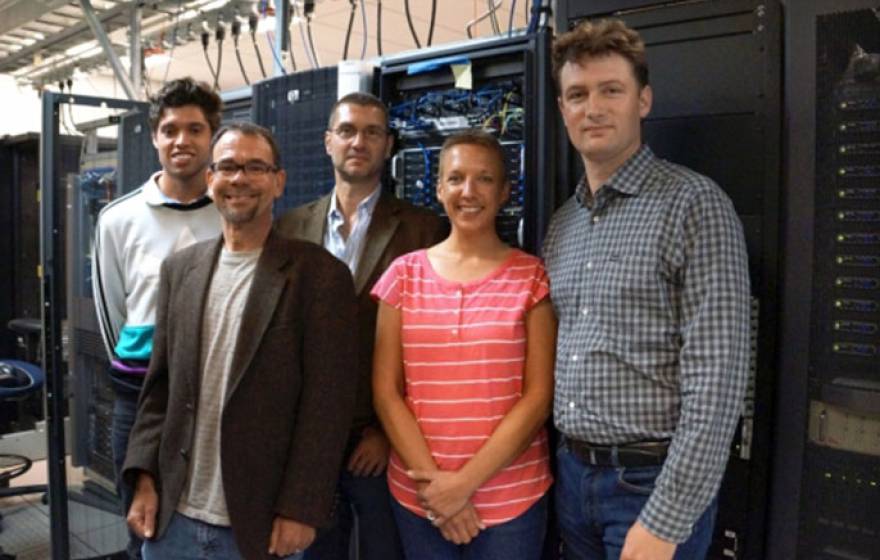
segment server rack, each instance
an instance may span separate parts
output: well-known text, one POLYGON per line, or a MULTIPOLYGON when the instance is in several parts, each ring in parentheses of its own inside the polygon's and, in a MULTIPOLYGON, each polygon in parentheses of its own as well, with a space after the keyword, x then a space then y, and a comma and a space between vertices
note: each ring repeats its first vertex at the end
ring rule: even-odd
POLYGON ((325 155, 324 138, 330 111, 337 98, 337 70, 336 66, 298 72, 265 80, 253 85, 252 115, 254 122, 269 129, 276 138, 282 158, 282 164, 287 174, 287 183, 283 196, 275 203, 274 210, 276 216, 282 215, 285 210, 305 204, 329 192, 334 186, 334 176, 330 159, 325 155))
POLYGON ((780 379, 768 557, 818 559, 876 558, 880 532, 880 324, 880 82, 880 3, 863 0, 812 0, 787 13, 786 101, 789 129, 787 139, 787 191, 785 288, 783 299, 781 369, 788 374, 780 379))
MULTIPOLYGON (((753 0, 714 0, 671 2, 636 0, 595 0, 590 2, 560 1, 557 5, 557 29, 568 29, 585 19, 616 17, 640 32, 646 44, 654 98, 653 110, 643 124, 643 139, 658 156, 687 166, 714 179, 732 199, 744 227, 749 256, 752 291, 752 356, 746 400, 719 497, 719 510, 710 558, 762 558, 770 462, 771 430, 777 354, 781 164, 782 11, 779 3, 753 0)), ((579 156, 568 150, 560 175, 563 184, 572 187, 583 172, 579 156)))
MULTIPOLYGON (((77 351, 83 343, 76 338, 76 328, 70 329, 71 314, 95 311, 79 299, 67 300, 70 293, 66 288, 69 273, 76 271, 86 275, 87 256, 80 251, 68 263, 65 255, 69 247, 67 237, 74 224, 65 222, 69 216, 65 206, 65 183, 61 173, 61 144, 58 133, 65 105, 83 105, 102 108, 108 111, 125 111, 145 106, 132 101, 44 92, 40 149, 40 214, 41 316, 43 328, 42 361, 46 376, 48 478, 52 558, 60 560, 70 558, 70 543, 67 501, 69 497, 66 471, 64 418, 71 390, 79 389, 68 385, 70 372, 76 378, 78 374, 77 351)), ((90 526, 94 519, 77 519, 80 525, 90 526)), ((86 245, 81 236, 75 246, 81 250, 86 245)))
POLYGON ((445 138, 456 131, 480 127, 499 137, 507 155, 508 173, 511 180, 511 197, 500 212, 496 223, 500 237, 507 242, 536 252, 556 203, 553 182, 554 163, 552 157, 554 140, 549 123, 556 123, 549 66, 550 33, 545 29, 533 34, 501 38, 437 48, 383 60, 380 79, 380 96, 389 107, 391 126, 397 136, 397 144, 391 167, 396 195, 418 206, 428 207, 442 214, 442 209, 436 199, 437 156, 445 138), (463 65, 472 74, 472 83, 468 85, 456 81, 452 65, 463 65))
POLYGON ((74 465, 85 467, 90 473, 88 478, 100 480, 105 488, 112 491, 114 476, 110 431, 112 415, 113 391, 107 379, 108 362, 97 322, 91 286, 91 239, 97 213, 112 194, 112 184, 107 186, 108 176, 113 175, 114 167, 98 165, 68 176, 66 204, 67 211, 66 250, 67 337, 68 341, 67 364, 71 373, 72 391, 71 407, 73 439, 74 445, 70 451, 74 465))
POLYGON ((147 106, 143 104, 141 108, 120 115, 117 141, 118 167, 116 171, 114 196, 120 196, 137 188, 153 173, 161 168, 156 151, 152 143, 152 135, 147 106))
MULTIPOLYGON (((5 327, 10 319, 21 318, 36 319, 40 317, 40 281, 38 276, 39 254, 39 135, 34 132, 3 138, 0 142, 0 190, 3 194, 3 208, 0 212, 0 219, 9 233, 3 240, 3 247, 0 251, 0 267, 4 272, 0 303, 0 348, 4 357, 15 357, 16 351, 15 336, 5 327)), ((60 159, 58 163, 62 175, 77 169, 81 143, 80 137, 63 135, 58 138, 60 159)))
POLYGON ((160 166, 152 145, 147 104, 139 104, 133 109, 107 119, 107 125, 116 127, 116 142, 104 142, 81 154, 77 172, 68 174, 66 181, 66 224, 65 232, 66 264, 66 337, 68 342, 65 356, 72 386, 71 419, 73 449, 69 449, 74 465, 83 467, 87 476, 85 487, 93 494, 84 499, 105 507, 114 507, 115 479, 111 440, 112 415, 115 396, 108 374, 109 364, 96 314, 92 284, 92 250, 95 227, 99 212, 110 201, 138 188, 160 166))
POLYGON ((224 124, 236 122, 249 122, 253 120, 253 111, 252 107, 253 103, 251 86, 247 86, 231 91, 222 93, 221 98, 223 101, 223 109, 221 121, 224 124))

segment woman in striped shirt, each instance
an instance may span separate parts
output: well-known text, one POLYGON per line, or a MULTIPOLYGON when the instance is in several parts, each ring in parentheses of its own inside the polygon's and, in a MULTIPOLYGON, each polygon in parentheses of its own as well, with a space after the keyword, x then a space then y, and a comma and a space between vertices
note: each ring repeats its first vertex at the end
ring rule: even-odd
POLYGON ((437 195, 451 221, 451 235, 438 245, 397 258, 375 286, 372 295, 380 301, 374 359, 374 397, 376 408, 393 448, 387 475, 406 557, 417 559, 539 558, 545 534, 547 507, 545 495, 552 482, 545 422, 551 410, 556 321, 549 299, 548 279, 540 259, 503 244, 496 231, 494 218, 510 193, 502 147, 494 137, 484 132, 468 132, 448 138, 440 153, 437 195))

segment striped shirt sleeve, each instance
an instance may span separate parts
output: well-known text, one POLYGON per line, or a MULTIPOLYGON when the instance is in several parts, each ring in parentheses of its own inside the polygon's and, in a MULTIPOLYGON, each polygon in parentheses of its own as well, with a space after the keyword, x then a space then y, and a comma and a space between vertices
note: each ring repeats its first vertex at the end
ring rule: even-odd
POLYGON ((371 291, 371 296, 374 300, 383 302, 397 309, 401 309, 406 273, 406 264, 405 260, 408 255, 404 255, 394 260, 376 283, 371 291))

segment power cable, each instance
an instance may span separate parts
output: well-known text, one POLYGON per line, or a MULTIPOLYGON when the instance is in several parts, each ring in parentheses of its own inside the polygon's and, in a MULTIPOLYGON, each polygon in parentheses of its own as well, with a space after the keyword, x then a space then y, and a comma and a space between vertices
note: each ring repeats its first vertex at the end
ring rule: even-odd
POLYGON ((171 46, 169 53, 169 58, 163 78, 163 83, 167 82, 169 71, 177 41, 177 34, 181 11, 181 6, 182 0, 178 0, 175 12, 175 23, 172 31, 171 46))
POLYGON ((267 76, 261 55, 256 38, 256 32, 258 24, 258 15, 252 11, 248 17, 249 30, 260 70, 264 80, 267 76))
POLYGON ((368 41, 368 29, 367 12, 365 0, 360 0, 361 6, 362 17, 363 25, 363 33, 361 53, 360 57, 362 61, 366 56, 367 47, 368 41))
POLYGON ((238 16, 234 14, 231 26, 231 32, 233 39, 235 54, 241 73, 246 85, 250 85, 250 82, 244 67, 239 47, 239 41, 241 33, 241 22, 238 16))
POLYGON ((533 33, 537 30, 539 22, 543 9, 543 0, 533 0, 532 4, 531 13, 528 25, 527 31, 529 34, 533 33))
MULTIPOLYGON (((291 64, 291 72, 295 73, 298 71, 294 53, 293 38, 293 25, 295 4, 294 0, 289 0, 289 5, 291 9, 288 13, 288 19, 285 23, 287 31, 287 51, 289 55, 291 64)), ((282 0, 287 2, 288 0, 282 0)))
POLYGON ((210 40, 210 34, 207 22, 203 20, 203 30, 201 34, 201 41, 203 48, 203 53, 210 73, 216 84, 217 76, 216 75, 208 53, 208 47, 210 40))
POLYGON ((416 32, 414 26, 411 15, 410 8, 409 0, 404 0, 405 13, 408 24, 413 38, 415 42, 417 48, 421 48, 421 44, 419 40, 416 32))
POLYGON ((432 0, 431 7, 431 13, 429 26, 429 30, 427 40, 427 46, 431 46, 435 27, 436 20, 437 0, 432 0))
MULTIPOLYGON (((315 58, 315 54, 309 47, 309 41, 306 35, 305 25, 302 20, 308 19, 307 11, 311 5, 312 10, 316 7, 313 2, 310 6, 308 3, 303 3, 303 12, 302 17, 299 18, 299 36, 303 43, 303 52, 304 50, 312 68, 317 68, 318 64, 315 58)), ((296 4, 294 4, 294 9, 296 9, 296 4)))
POLYGON ((304 26, 301 19, 298 25, 301 39, 303 44, 303 48, 310 65, 312 68, 316 68, 316 64, 309 49, 308 42, 307 38, 306 38, 304 26))
POLYGON ((349 0, 351 8, 350 13, 345 39, 342 60, 346 60, 348 57, 348 52, 350 40, 351 35, 357 7, 357 3, 356 0, 349 0))
POLYGON ((310 50, 309 46, 309 42, 306 36, 305 29, 303 22, 304 16, 299 19, 299 27, 300 35, 303 45, 304 51, 307 57, 312 68, 317 68, 317 63, 314 57, 314 53, 310 50))
POLYGON ((513 27, 514 21, 515 11, 517 0, 511 0, 511 4, 510 9, 508 25, 508 37, 511 37, 513 33, 513 27))
POLYGON ((314 44, 311 28, 312 17, 315 9, 315 0, 302 0, 303 9, 303 16, 305 20, 305 26, 310 54, 313 68, 317 68, 320 67, 320 62, 314 44))
POLYGON ((500 29, 495 10, 496 10, 496 6, 493 0, 487 0, 487 4, 490 24, 492 28, 493 32, 496 36, 500 34, 500 29))
POLYGON ((491 16, 492 11, 490 10, 471 20, 466 24, 466 32, 469 39, 473 39, 472 29, 476 24, 485 19, 491 16))
POLYGON ((382 0, 377 0, 377 33, 376 37, 377 41, 377 54, 382 57, 381 25, 382 5, 382 0))
POLYGON ((292 25, 293 19, 291 16, 288 26, 288 52, 290 57, 292 72, 297 72, 297 66, 294 53, 293 40, 293 32, 292 25))
MULTIPOLYGON (((62 109, 60 112, 60 123, 68 135, 73 135, 65 117, 65 111, 62 109)), ((65 89, 65 83, 63 79, 58 82, 58 87, 61 94, 63 94, 65 89)), ((70 106, 67 102, 65 105, 70 106)))
POLYGON ((217 47, 217 61, 214 85, 214 90, 219 91, 219 78, 222 64, 223 42, 225 38, 225 25, 219 17, 216 24, 215 36, 217 47))

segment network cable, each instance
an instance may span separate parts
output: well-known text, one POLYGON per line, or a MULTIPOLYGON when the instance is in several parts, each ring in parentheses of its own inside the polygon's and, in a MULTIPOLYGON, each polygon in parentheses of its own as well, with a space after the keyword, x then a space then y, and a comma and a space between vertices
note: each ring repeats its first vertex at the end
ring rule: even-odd
POLYGON ((432 0, 431 5, 431 13, 429 26, 429 30, 427 40, 427 46, 431 46, 435 27, 436 20, 437 0, 432 0))
POLYGON ((244 67, 239 48, 239 40, 241 32, 241 22, 237 15, 232 18, 231 31, 233 39, 236 57, 241 73, 246 85, 250 85, 250 82, 244 67))
POLYGON ((171 46, 169 53, 169 58, 166 67, 163 79, 163 83, 167 83, 170 68, 177 42, 177 35, 181 11, 181 6, 182 0, 178 0, 175 12, 175 23, 172 31, 171 46))
POLYGON ((211 62, 208 52, 208 47, 210 40, 210 33, 207 21, 202 22, 203 29, 201 35, 201 41, 203 49, 203 53, 211 75, 216 85, 217 75, 215 74, 213 65, 211 62))
POLYGON ((369 30, 367 18, 367 12, 365 0, 360 0, 361 6, 362 17, 363 25, 363 34, 361 54, 360 59, 363 60, 365 59, 366 55, 368 40, 368 30, 369 30))
POLYGON ((376 35, 377 45, 377 55, 382 56, 381 24, 382 8, 382 0, 377 0, 377 31, 376 35))
POLYGON ((421 48, 421 44, 416 33, 412 19, 411 14, 409 0, 404 0, 404 4, 406 17, 412 36, 415 42, 417 48, 421 48))
POLYGON ((511 37, 513 33, 513 28, 515 13, 515 11, 517 0, 511 0, 511 4, 510 9, 508 25, 508 37, 511 37))
POLYGON ((216 72, 214 82, 214 90, 219 90, 219 77, 220 75, 222 62, 223 42, 225 38, 225 26, 219 16, 218 17, 215 32, 215 38, 217 46, 217 59, 216 72))
POLYGON ((256 38, 256 32, 258 24, 258 15, 252 11, 248 18, 249 29, 252 41, 257 58, 258 64, 263 78, 265 79, 267 76, 256 38))
POLYGON ((497 6, 493 0, 487 0, 487 5, 488 9, 487 14, 489 15, 489 19, 494 35, 500 35, 500 27, 497 18, 496 10, 497 8, 503 0, 499 0, 499 4, 497 6))
POLYGON ((345 38, 343 51, 342 60, 346 60, 348 57, 348 52, 352 30, 356 12, 357 6, 357 0, 349 0, 351 8, 345 38))

